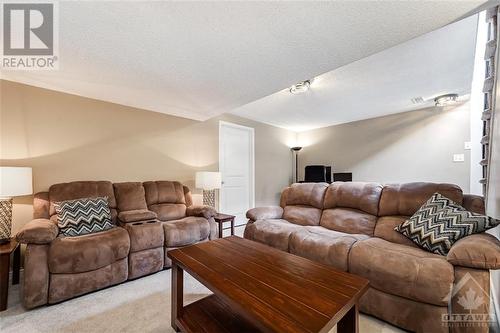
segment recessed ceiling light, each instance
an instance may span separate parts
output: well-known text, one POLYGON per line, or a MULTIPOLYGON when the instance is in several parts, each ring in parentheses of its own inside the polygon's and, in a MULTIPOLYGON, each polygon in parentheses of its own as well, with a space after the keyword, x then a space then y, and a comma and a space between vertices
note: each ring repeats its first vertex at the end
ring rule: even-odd
POLYGON ((435 106, 444 106, 456 103, 458 99, 458 94, 447 94, 436 97, 434 100, 435 102, 435 106))
POLYGON ((289 88, 290 93, 295 94, 303 93, 307 91, 310 87, 310 83, 311 84, 310 80, 305 80, 307 81, 300 82, 294 85, 289 88))

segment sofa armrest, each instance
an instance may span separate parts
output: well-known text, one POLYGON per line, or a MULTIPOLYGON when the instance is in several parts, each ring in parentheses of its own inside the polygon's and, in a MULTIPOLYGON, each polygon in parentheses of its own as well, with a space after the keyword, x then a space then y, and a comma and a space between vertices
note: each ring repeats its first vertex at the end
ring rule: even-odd
POLYGON ((187 207, 186 214, 188 216, 204 217, 208 219, 215 216, 218 212, 213 208, 209 206, 203 205, 201 206, 191 206, 187 207))
POLYGON ((456 242, 451 248, 447 256, 447 261, 456 266, 462 266, 483 269, 500 269, 500 241, 492 235, 484 233, 468 236, 456 242))
POLYGON ((262 219, 278 219, 282 218, 283 212, 283 208, 278 206, 268 206, 266 207, 259 207, 248 210, 246 214, 246 217, 251 220, 254 221, 262 219))
POLYGON ((59 231, 57 224, 47 219, 34 219, 23 226, 20 231, 16 234, 16 238, 18 242, 28 244, 48 244, 52 242, 58 235, 59 231))

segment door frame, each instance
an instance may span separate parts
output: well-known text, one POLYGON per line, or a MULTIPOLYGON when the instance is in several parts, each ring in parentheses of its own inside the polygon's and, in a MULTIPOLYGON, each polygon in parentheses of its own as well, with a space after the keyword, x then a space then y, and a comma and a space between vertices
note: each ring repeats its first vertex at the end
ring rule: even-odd
MULTIPOLYGON (((250 194, 249 196, 250 200, 249 204, 249 208, 255 207, 255 132, 254 128, 232 123, 225 121, 219 121, 219 172, 223 173, 222 172, 223 167, 224 163, 224 153, 222 147, 223 143, 222 128, 225 127, 230 127, 234 128, 241 129, 248 131, 250 135, 250 145, 249 150, 251 155, 249 159, 250 160, 249 167, 250 172, 249 179, 250 186, 249 187, 250 194)), ((221 188, 220 195, 220 207, 222 207, 223 199, 223 192, 221 188)))

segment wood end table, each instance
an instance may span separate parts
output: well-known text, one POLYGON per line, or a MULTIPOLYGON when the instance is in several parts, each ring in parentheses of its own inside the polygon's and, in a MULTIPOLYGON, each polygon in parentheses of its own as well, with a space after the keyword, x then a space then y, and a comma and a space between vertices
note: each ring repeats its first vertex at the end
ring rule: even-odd
POLYGON ((219 226, 219 238, 223 238, 223 230, 231 229, 231 236, 235 235, 234 234, 234 225, 235 217, 236 216, 227 214, 217 213, 214 217, 215 222, 217 222, 219 226), (226 222, 231 222, 231 223, 230 227, 223 228, 223 224, 226 222))
POLYGON ((3 311, 7 309, 8 297, 9 280, 10 260, 11 255, 13 254, 13 285, 19 284, 20 260, 20 244, 12 237, 9 242, 0 244, 0 311, 3 311))

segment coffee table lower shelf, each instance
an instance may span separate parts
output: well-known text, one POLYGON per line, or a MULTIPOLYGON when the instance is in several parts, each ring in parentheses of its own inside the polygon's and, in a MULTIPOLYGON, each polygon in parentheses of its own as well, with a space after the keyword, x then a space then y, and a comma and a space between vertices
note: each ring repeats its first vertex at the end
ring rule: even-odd
POLYGON ((260 332, 262 331, 250 323, 240 315, 232 311, 224 302, 214 295, 211 295, 185 306, 182 310, 182 316, 175 321, 181 332, 205 332, 209 333, 218 332, 260 332))

